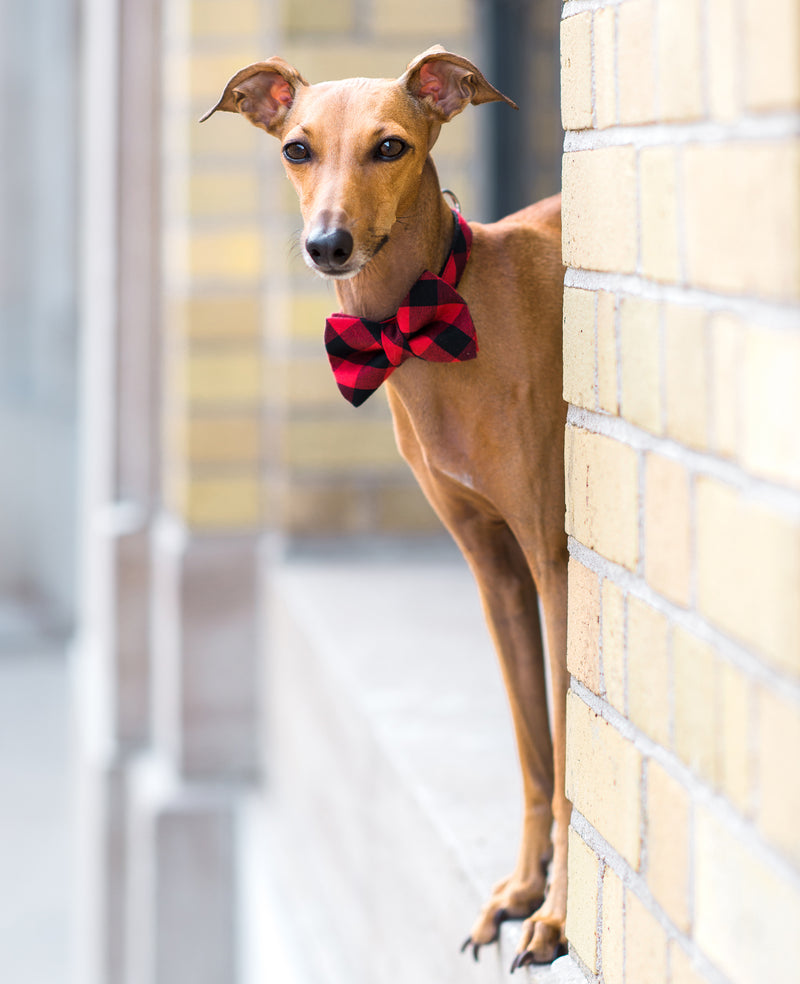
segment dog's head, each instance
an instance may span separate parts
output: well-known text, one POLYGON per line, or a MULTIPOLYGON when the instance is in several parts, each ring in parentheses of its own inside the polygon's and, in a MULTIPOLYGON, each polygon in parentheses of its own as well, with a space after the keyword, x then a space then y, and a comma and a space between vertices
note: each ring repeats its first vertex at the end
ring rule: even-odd
POLYGON ((296 69, 279 57, 245 67, 228 82, 220 100, 200 121, 219 110, 237 112, 281 141, 284 167, 298 194, 304 222, 302 242, 305 260, 311 268, 325 277, 342 280, 356 275, 387 242, 394 223, 410 210, 416 197, 425 161, 443 125, 469 105, 503 100, 516 108, 513 102, 488 83, 472 62, 437 45, 416 57, 398 79, 353 79, 309 85, 296 69))

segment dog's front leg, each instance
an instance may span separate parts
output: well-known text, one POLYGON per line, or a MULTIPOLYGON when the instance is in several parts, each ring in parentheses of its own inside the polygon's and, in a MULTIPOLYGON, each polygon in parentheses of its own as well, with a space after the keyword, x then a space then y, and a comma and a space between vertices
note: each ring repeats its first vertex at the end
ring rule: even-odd
MULTIPOLYGON (((524 803, 522 837, 517 862, 511 875, 497 884, 472 929, 467 942, 476 958, 480 947, 497 939, 499 925, 507 918, 523 918, 539 911, 545 898, 548 868, 553 852, 551 837, 554 795, 554 758, 549 726, 542 637, 536 588, 526 559, 509 527, 495 515, 487 514, 470 498, 459 501, 459 496, 440 487, 433 489, 426 489, 468 561, 476 579, 488 625, 498 656, 510 706, 521 767, 524 803)), ((554 931, 544 924, 529 936, 531 958, 543 962, 552 959, 561 937, 561 926, 554 931)))
POLYGON ((499 659, 509 700, 522 771, 524 802, 522 838, 517 863, 511 875, 497 884, 472 929, 467 942, 476 957, 481 945, 496 940, 500 924, 507 918, 527 917, 512 970, 531 962, 544 963, 553 960, 564 940, 566 893, 567 830, 571 808, 564 791, 564 707, 566 695, 565 625, 560 568, 544 579, 542 596, 551 666, 554 726, 551 738, 545 686, 542 639, 537 592, 529 563, 509 527, 495 521, 483 523, 475 519, 453 532, 473 569, 499 659))
POLYGON ((569 679, 566 663, 567 623, 567 558, 565 546, 558 541, 552 545, 551 551, 526 552, 538 587, 544 616, 551 689, 552 711, 552 738, 554 758, 554 784, 552 805, 553 819, 553 858, 550 866, 546 898, 540 908, 524 923, 517 954, 512 969, 531 962, 550 962, 565 941, 564 931, 566 918, 568 830, 572 806, 566 796, 565 781, 566 726, 566 701, 569 679), (543 565, 540 558, 549 556, 551 560, 543 565))
POLYGON ((554 530, 554 542, 547 551, 540 542, 523 551, 519 539, 488 500, 441 471, 433 470, 402 404, 390 388, 389 395, 399 447, 425 493, 464 554, 474 574, 499 660, 510 706, 522 773, 524 802, 522 837, 517 862, 511 875, 495 885, 464 946, 477 958, 480 947, 497 940, 499 925, 507 918, 532 918, 524 924, 522 945, 514 966, 533 961, 546 963, 555 957, 563 937, 566 896, 566 839, 570 808, 564 792, 564 708, 566 696, 566 546, 559 520, 542 522, 540 516, 527 517, 521 528, 554 530), (535 575, 541 582, 556 711, 554 733, 559 747, 555 754, 549 724, 542 635, 535 575), (550 556, 554 561, 543 571, 535 561, 550 556), (548 867, 551 886, 547 891, 548 867))

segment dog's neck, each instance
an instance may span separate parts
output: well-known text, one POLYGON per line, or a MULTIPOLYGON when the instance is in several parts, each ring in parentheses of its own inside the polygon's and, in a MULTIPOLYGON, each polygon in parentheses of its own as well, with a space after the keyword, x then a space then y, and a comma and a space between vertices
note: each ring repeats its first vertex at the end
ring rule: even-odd
POLYGON ((441 192, 437 173, 432 160, 428 157, 423 168, 418 194, 410 209, 395 222, 387 243, 354 278, 336 282, 336 292, 342 311, 355 316, 377 321, 393 316, 411 287, 425 270, 438 274, 446 259, 452 243, 453 233, 452 212, 441 192))

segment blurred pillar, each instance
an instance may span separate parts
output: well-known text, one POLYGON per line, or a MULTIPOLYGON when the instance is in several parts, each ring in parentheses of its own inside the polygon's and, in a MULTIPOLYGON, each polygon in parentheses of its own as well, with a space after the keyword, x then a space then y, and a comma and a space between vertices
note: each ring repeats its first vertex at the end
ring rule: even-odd
POLYGON ((212 37, 235 50, 239 34, 252 44, 259 16, 255 4, 85 0, 83 140, 84 509, 85 553, 83 622, 77 660, 84 771, 84 885, 81 984, 229 984, 237 979, 236 822, 238 803, 257 770, 256 644, 258 553, 262 524, 261 465, 260 248, 258 216, 227 201, 230 170, 250 188, 255 187, 255 146, 235 145, 219 159, 200 143, 191 93, 212 37))
POLYGON ((76 108, 77 0, 0 0, 0 301, 0 440, 4 463, 0 489, 0 649, 22 650, 67 639, 75 625, 74 542, 77 346, 75 276, 77 112, 76 108))
POLYGON ((82 332, 81 405, 82 475, 82 579, 80 629, 76 649, 76 699, 82 786, 80 880, 82 888, 78 978, 81 984, 115 984, 124 980, 128 892, 127 843, 131 765, 151 741, 150 583, 151 579, 151 531, 158 504, 159 252, 160 198, 158 102, 160 93, 160 1, 144 0, 131 5, 107 0, 83 0, 80 152, 81 166, 80 316, 82 332))

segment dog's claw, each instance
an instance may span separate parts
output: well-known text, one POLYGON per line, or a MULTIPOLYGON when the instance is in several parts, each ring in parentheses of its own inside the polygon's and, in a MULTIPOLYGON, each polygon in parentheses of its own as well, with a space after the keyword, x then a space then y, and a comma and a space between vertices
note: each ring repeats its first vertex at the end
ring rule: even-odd
POLYGON ((460 949, 460 953, 464 953, 472 944, 473 959, 478 963, 479 956, 480 944, 473 943, 471 936, 465 940, 460 949))
POLYGON ((495 938, 496 940, 500 925, 507 919, 508 913, 506 908, 501 908, 494 914, 493 919, 495 930, 495 938))
POLYGON ((464 953, 471 945, 473 958, 478 963, 480 947, 486 944, 495 942, 498 938, 500 925, 508 916, 506 908, 501 908, 493 915, 494 933, 491 939, 482 943, 475 943, 471 935, 461 944, 460 952, 464 953))
POLYGON ((531 963, 535 962, 534 954, 529 951, 523 951, 515 956, 510 968, 510 973, 514 973, 518 969, 531 963))

